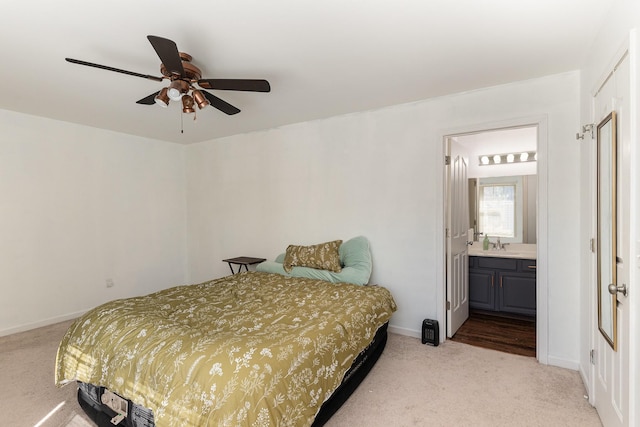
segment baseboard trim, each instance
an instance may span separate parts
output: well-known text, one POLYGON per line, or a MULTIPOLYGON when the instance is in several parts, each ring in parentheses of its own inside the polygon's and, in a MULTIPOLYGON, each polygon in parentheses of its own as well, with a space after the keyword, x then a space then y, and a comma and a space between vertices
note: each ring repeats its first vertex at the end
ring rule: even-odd
POLYGON ((416 330, 394 326, 390 324, 388 328, 389 333, 394 333, 399 335, 408 336, 416 338, 421 338, 421 332, 418 330, 416 330))
POLYGON ((584 370, 584 366, 581 364, 579 368, 579 373, 586 391, 586 395, 588 398, 589 403, 593 406, 595 405, 595 404, 591 391, 590 383, 589 378, 586 371, 584 370))
POLYGON ((41 320, 34 322, 0 330, 0 337, 15 334, 58 323, 74 319, 79 317, 89 310, 83 310, 74 313, 70 313, 63 315, 41 320))
POLYGON ((548 356, 548 365, 564 368, 576 371, 579 371, 580 365, 578 361, 570 360, 565 359, 551 356, 548 356))

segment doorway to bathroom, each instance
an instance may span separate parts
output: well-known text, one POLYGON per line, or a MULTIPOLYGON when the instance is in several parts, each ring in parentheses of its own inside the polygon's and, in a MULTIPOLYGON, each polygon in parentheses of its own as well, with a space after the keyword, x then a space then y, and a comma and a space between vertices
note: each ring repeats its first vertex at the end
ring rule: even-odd
POLYGON ((539 281, 537 276, 539 207, 538 174, 539 152, 540 127, 543 121, 537 123, 521 124, 449 135, 445 139, 445 148, 447 157, 446 178, 446 283, 447 337, 458 341, 523 355, 536 356, 536 343, 539 339, 537 320, 540 314, 546 313, 546 302, 539 303, 539 281))

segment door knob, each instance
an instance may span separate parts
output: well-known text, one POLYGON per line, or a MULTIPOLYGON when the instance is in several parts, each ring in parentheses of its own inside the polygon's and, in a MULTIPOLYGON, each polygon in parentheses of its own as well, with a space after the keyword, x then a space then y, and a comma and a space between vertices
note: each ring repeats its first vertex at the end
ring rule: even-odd
POLYGON ((627 289, 625 284, 619 285, 621 286, 617 286, 614 284, 609 284, 608 289, 610 294, 614 295, 619 292, 623 294, 623 296, 627 297, 627 289))

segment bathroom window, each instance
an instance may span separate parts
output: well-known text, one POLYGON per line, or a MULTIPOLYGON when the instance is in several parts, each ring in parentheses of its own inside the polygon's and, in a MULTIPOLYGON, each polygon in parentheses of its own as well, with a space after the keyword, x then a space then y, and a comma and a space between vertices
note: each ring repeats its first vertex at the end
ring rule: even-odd
POLYGON ((516 183, 506 183, 504 184, 480 184, 478 198, 479 229, 486 235, 493 237, 512 239, 516 237, 516 183))
POLYGON ((482 240, 486 233, 493 241, 499 236, 502 243, 536 243, 536 180, 534 175, 530 176, 510 176, 469 178, 469 188, 470 224, 478 234, 476 240, 482 240))

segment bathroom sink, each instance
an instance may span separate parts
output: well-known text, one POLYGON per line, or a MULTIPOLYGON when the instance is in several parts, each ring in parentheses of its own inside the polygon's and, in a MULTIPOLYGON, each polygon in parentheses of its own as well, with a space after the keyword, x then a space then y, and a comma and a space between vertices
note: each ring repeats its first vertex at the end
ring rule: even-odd
POLYGON ((469 256, 476 256, 493 257, 506 258, 529 259, 537 259, 536 244, 517 244, 507 245, 505 249, 501 250, 494 249, 484 250, 483 251, 481 242, 475 242, 473 245, 469 246, 468 253, 469 256))

